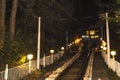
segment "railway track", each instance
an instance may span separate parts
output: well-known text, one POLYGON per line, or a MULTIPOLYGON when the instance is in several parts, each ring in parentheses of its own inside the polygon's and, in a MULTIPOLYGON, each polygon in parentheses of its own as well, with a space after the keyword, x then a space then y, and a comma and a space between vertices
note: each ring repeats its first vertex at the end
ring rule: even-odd
POLYGON ((83 80, 83 77, 85 73, 88 62, 89 55, 87 54, 90 52, 86 51, 82 53, 81 53, 80 57, 70 66, 60 74, 60 76, 56 79, 59 80, 83 80))

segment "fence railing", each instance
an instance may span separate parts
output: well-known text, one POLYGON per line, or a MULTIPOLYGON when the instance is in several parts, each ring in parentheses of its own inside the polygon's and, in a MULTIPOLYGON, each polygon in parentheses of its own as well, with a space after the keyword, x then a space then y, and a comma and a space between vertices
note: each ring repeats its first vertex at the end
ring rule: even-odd
POLYGON ((117 75, 119 78, 120 76, 120 63, 117 61, 111 58, 108 59, 107 54, 103 52, 102 51, 102 55, 106 64, 107 64, 109 68, 113 70, 117 75), (107 59, 108 61, 109 59, 109 65, 108 63, 107 59))
MULTIPOLYGON (((18 80, 24 76, 29 74, 29 63, 27 63, 29 62, 25 63, 16 67, 8 69, 8 79, 7 80, 18 80)), ((40 59, 40 65, 43 65, 44 67, 52 64, 51 61, 52 57, 51 59, 51 55, 44 57, 40 59)), ((65 51, 61 51, 58 53, 54 54, 53 61, 53 63, 61 57, 63 56, 64 52, 65 51)), ((32 67, 31 65, 31 71, 33 71, 37 70, 37 66, 36 68, 37 64, 37 62, 38 61, 35 60, 31 61, 31 63, 32 67)), ((1 71, 3 72, 0 72, 0 80, 5 80, 4 78, 5 76, 5 71, 1 71)))

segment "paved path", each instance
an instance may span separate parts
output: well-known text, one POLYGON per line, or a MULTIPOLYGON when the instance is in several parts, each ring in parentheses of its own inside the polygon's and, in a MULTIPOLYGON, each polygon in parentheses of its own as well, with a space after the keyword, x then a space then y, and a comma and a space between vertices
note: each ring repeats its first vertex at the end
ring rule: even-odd
POLYGON ((93 67, 92 80, 109 80, 107 76, 107 74, 105 68, 105 66, 106 68, 105 63, 101 55, 99 54, 101 53, 94 53, 93 67))

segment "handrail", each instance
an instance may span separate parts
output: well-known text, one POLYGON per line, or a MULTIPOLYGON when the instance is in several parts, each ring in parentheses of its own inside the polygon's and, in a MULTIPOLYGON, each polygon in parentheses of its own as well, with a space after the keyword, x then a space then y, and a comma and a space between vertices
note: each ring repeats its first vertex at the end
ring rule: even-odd
POLYGON ((56 80, 57 77, 69 66, 76 60, 77 60, 80 55, 80 52, 78 52, 78 53, 65 63, 60 67, 56 69, 56 70, 52 72, 53 73, 44 79, 46 80, 56 80))
POLYGON ((81 70, 83 70, 81 74, 80 73, 81 78, 80 76, 79 80, 83 80, 86 72, 87 70, 88 65, 90 60, 91 54, 93 49, 89 51, 87 57, 86 55, 86 59, 82 67, 83 69, 81 70))
POLYGON ((92 52, 90 57, 86 71, 86 72, 84 76, 84 80, 91 80, 92 78, 92 69, 93 63, 93 59, 94 55, 93 57, 93 52, 92 52))

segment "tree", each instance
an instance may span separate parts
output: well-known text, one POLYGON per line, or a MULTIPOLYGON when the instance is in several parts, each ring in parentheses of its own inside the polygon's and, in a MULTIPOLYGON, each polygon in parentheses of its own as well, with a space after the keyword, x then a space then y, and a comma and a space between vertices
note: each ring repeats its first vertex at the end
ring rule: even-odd
POLYGON ((6 0, 1 0, 0 3, 0 47, 2 47, 4 43, 5 31, 5 18, 6 6, 6 0))
POLYGON ((16 14, 17 10, 18 0, 13 0, 12 8, 10 18, 10 29, 9 27, 10 31, 10 40, 13 41, 14 40, 15 30, 15 26, 16 18, 16 14))

